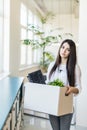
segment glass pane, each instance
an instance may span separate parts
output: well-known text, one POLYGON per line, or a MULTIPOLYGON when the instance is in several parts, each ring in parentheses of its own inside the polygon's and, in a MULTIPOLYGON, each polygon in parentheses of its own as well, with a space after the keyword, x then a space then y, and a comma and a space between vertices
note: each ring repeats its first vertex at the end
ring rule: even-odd
POLYGON ((28 24, 33 24, 33 15, 31 11, 29 9, 28 14, 28 24))
POLYGON ((26 33, 26 29, 22 28, 21 31, 21 40, 23 40, 27 38, 26 36, 27 34, 26 33))
POLYGON ((3 53, 1 52, 3 52, 2 48, 3 42, 2 38, 3 34, 3 20, 1 16, 0 19, 0 73, 2 71, 3 63, 3 53))
POLYGON ((37 21, 38 23, 37 17, 38 16, 34 15, 34 25, 37 26, 37 21))
POLYGON ((3 12, 3 0, 0 0, 0 16, 2 16, 3 12))
POLYGON ((39 18, 37 18, 37 25, 41 28, 42 28, 42 24, 39 18))
POLYGON ((26 46, 25 45, 21 45, 21 65, 27 64, 26 63, 26 46))
POLYGON ((37 49, 34 49, 33 54, 33 63, 36 63, 37 61, 37 49))
POLYGON ((32 64, 32 50, 31 46, 28 46, 27 59, 27 63, 28 65, 32 64))
POLYGON ((5 72, 9 71, 9 7, 10 3, 9 5, 9 0, 0 0, 0 64, 1 62, 0 67, 0 74, 1 72, 5 72))
POLYGON ((38 49, 37 52, 37 63, 41 63, 40 62, 41 59, 42 53, 41 49, 38 49))
POLYGON ((27 9, 25 5, 23 4, 21 4, 21 15, 20 22, 21 20, 21 25, 26 26, 27 26, 27 9))
POLYGON ((28 31, 28 37, 29 39, 33 39, 33 32, 32 31, 28 31))
POLYGON ((9 71, 9 19, 5 19, 4 22, 4 66, 3 66, 5 71, 9 71))
POLYGON ((41 49, 37 49, 33 51, 33 63, 40 63, 41 56, 42 54, 41 53, 41 49))
POLYGON ((4 0, 4 16, 8 17, 10 13, 9 14, 10 10, 10 0, 4 0))

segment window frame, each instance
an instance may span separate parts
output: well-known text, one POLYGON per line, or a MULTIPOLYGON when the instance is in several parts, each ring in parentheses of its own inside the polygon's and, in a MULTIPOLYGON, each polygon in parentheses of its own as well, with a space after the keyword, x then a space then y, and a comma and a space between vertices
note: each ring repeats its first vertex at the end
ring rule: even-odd
MULTIPOLYGON (((40 61, 39 52, 38 54, 39 49, 35 50, 32 49, 31 46, 27 45, 29 46, 24 45, 26 46, 25 62, 24 64, 21 64, 23 62, 21 61, 22 57, 21 52, 22 54, 21 50, 21 46, 24 46, 22 45, 21 44, 20 49, 20 68, 26 68, 30 66, 37 65, 38 65, 40 61), (31 60, 30 64, 29 62, 28 58, 29 60, 28 50, 31 49, 31 53, 30 51, 31 55, 30 54, 31 58, 30 60, 31 60)), ((22 28, 26 29, 26 38, 24 39, 28 39, 28 35, 29 31, 27 28, 28 28, 28 23, 33 25, 35 24, 36 27, 38 23, 38 20, 36 19, 40 19, 29 9, 28 9, 24 3, 21 3, 21 6, 23 4, 26 8, 27 13, 26 11, 27 15, 27 22, 26 26, 22 25, 21 24, 21 20, 20 22, 20 26, 21 30, 22 28), (29 23, 29 13, 30 15, 31 22, 29 23), (31 17, 32 15, 32 19, 31 17)), ((32 39, 34 39, 34 32, 32 35, 32 39)), ((23 43, 23 39, 21 38, 22 43, 23 43)), ((20 19, 22 19, 21 17, 20 19)), ((20 11, 21 13, 21 10, 20 11)))

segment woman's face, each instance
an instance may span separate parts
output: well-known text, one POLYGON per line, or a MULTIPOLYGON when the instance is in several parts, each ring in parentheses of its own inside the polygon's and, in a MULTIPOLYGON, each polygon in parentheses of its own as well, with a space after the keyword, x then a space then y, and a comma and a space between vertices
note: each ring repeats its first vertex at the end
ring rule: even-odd
POLYGON ((68 43, 66 42, 61 46, 60 50, 60 54, 61 58, 66 58, 64 59, 68 58, 68 57, 70 53, 70 47, 68 43))

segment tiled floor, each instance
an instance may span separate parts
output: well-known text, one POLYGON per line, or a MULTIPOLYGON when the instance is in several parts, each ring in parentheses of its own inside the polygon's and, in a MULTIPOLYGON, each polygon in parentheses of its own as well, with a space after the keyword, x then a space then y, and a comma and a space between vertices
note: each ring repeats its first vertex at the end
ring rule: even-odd
MULTIPOLYGON (((50 123, 48 119, 39 118, 27 115, 24 115, 24 120, 23 125, 21 129, 22 130, 52 130, 50 123)), ((87 127, 83 127, 79 126, 71 125, 71 129, 69 130, 87 130, 87 127)))

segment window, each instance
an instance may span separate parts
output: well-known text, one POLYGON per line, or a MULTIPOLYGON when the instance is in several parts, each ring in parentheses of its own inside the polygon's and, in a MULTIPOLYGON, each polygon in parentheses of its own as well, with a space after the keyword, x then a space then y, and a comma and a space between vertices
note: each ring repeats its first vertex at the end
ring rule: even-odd
POLYGON ((0 0, 0 74, 6 72, 10 71, 9 70, 9 0, 0 0))
MULTIPOLYGON (((21 41, 23 41, 25 39, 37 39, 37 38, 32 31, 28 30, 27 27, 28 29, 28 24, 31 24, 37 26, 37 25, 39 22, 39 21, 38 17, 34 14, 33 13, 31 10, 27 9, 27 8, 22 2, 21 4, 21 16, 20 20, 21 28, 21 41)), ((21 44, 21 45, 20 49, 21 47, 20 62, 20 67, 26 67, 30 65, 35 64, 39 62, 40 57, 39 57, 40 55, 37 49, 35 51, 35 49, 33 50, 31 46, 28 45, 28 46, 21 44)))

